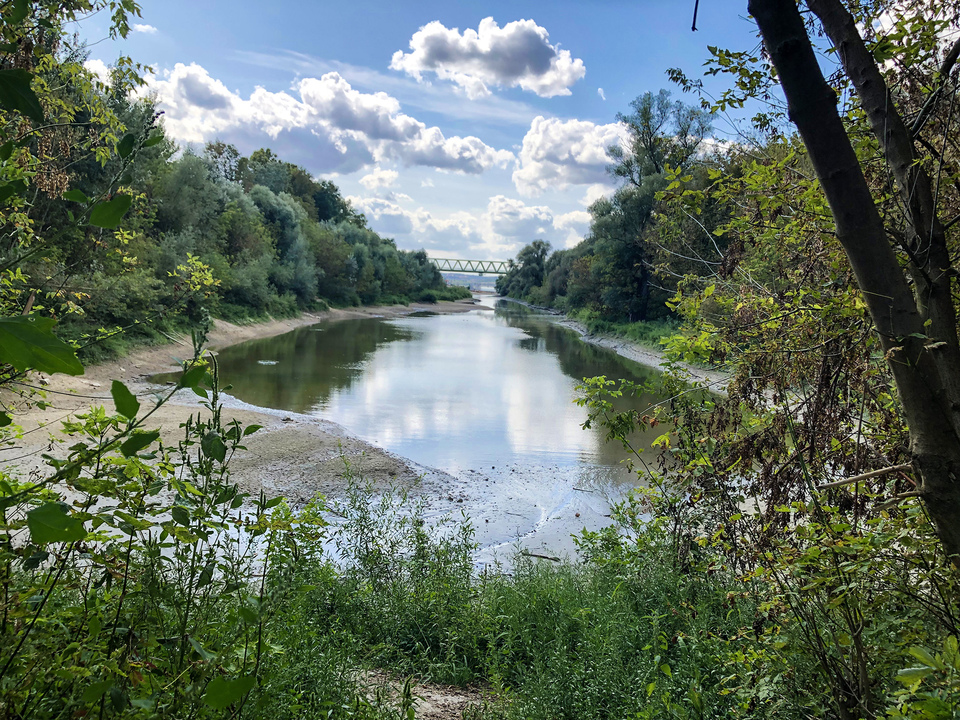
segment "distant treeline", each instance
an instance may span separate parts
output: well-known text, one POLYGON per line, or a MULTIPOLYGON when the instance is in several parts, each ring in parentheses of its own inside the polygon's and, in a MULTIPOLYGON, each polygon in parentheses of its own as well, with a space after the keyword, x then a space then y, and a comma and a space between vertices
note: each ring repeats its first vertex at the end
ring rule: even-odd
POLYGON ((715 258, 715 251, 725 249, 727 239, 711 234, 723 221, 726 214, 711 200, 698 210, 698 218, 685 224, 673 218, 663 223, 657 214, 659 196, 682 178, 685 190, 709 186, 711 168, 728 161, 704 152, 704 140, 710 131, 711 115, 671 99, 667 90, 643 95, 631 103, 631 113, 617 115, 628 131, 627 147, 611 146, 611 175, 621 185, 610 197, 602 197, 590 206, 591 224, 587 236, 575 247, 550 253, 550 244, 538 239, 521 249, 511 270, 497 281, 497 292, 543 306, 550 306, 595 321, 618 324, 662 320, 674 317, 667 302, 677 291, 677 280, 689 274, 703 275, 705 266, 701 258, 715 258), (679 240, 686 249, 681 252, 668 250, 679 240))
POLYGON ((150 101, 132 102, 126 93, 110 92, 99 100, 116 115, 110 123, 91 118, 89 134, 107 143, 118 120, 137 143, 126 159, 115 154, 102 159, 93 154, 36 180, 39 191, 28 212, 36 233, 44 238, 45 252, 21 263, 25 288, 41 288, 40 295, 73 310, 61 315, 61 331, 77 339, 135 324, 124 342, 152 332, 143 321, 171 327, 198 320, 205 314, 236 320, 293 315, 300 311, 328 307, 455 299, 470 295, 463 288, 449 288, 424 251, 401 251, 394 242, 373 232, 331 181, 314 179, 304 168, 282 160, 266 148, 245 157, 234 147, 220 142, 208 143, 201 154, 182 149, 165 137, 150 101), (71 213, 83 210, 79 198, 96 198, 119 172, 121 193, 134 195, 133 206, 114 230, 96 230, 72 221, 71 213), (79 202, 65 202, 60 196, 69 184, 67 199, 77 198, 79 202))

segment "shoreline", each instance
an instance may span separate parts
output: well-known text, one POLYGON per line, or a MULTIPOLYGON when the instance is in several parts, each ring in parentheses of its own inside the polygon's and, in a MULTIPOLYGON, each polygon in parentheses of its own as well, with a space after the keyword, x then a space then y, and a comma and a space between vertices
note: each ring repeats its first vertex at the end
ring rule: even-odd
MULTIPOLYGON (((648 367, 662 371, 669 362, 664 353, 644 346, 624 338, 610 335, 592 333, 588 328, 578 321, 561 314, 556 317, 555 322, 578 333, 581 340, 587 343, 610 350, 623 357, 648 367)), ((690 380, 701 384, 711 391, 720 394, 725 394, 727 385, 731 379, 731 375, 720 370, 701 368, 681 361, 674 364, 688 374, 690 380)))
MULTIPOLYGON (((263 428, 245 439, 246 450, 238 452, 231 463, 231 475, 242 491, 256 495, 262 489, 270 496, 282 496, 292 503, 306 502, 319 493, 336 497, 347 487, 347 461, 351 471, 379 490, 395 485, 433 490, 438 483, 453 485, 455 479, 356 438, 336 423, 307 415, 250 406, 224 394, 223 422, 239 421, 242 425, 259 424, 263 428)), ((188 335, 168 344, 142 347, 122 358, 88 366, 82 376, 34 374, 22 389, 36 393, 32 400, 43 399, 47 407, 41 410, 28 401, 10 398, 15 423, 24 429, 12 446, 0 448, 0 465, 25 477, 44 468, 43 454, 62 455, 57 446, 67 446, 69 438, 61 433, 61 423, 100 405, 112 412, 111 381, 120 379, 141 401, 144 410, 152 406, 151 399, 165 394, 162 387, 148 381, 153 375, 178 369, 177 357, 188 357, 193 351, 188 335)), ((472 311, 480 307, 472 300, 403 306, 376 306, 306 313, 294 318, 239 325, 216 319, 208 337, 207 349, 214 351, 256 338, 268 338, 321 322, 370 317, 400 317, 419 312, 456 313, 472 311)), ((197 412, 206 412, 191 391, 178 391, 151 416, 148 427, 161 429, 161 440, 173 447, 181 435, 180 425, 197 412)))
MULTIPOLYGON (((336 422, 309 415, 249 405, 227 394, 223 394, 223 420, 263 426, 247 438, 230 463, 231 479, 248 495, 283 496, 294 508, 322 494, 332 501, 343 499, 350 475, 361 478, 377 495, 391 488, 403 489, 426 503, 426 517, 437 518, 463 513, 471 519, 479 546, 475 561, 482 566, 496 565, 518 548, 551 556, 575 555, 573 537, 585 527, 596 529, 610 523, 610 498, 591 490, 578 492, 578 481, 552 466, 521 467, 498 463, 496 468, 475 468, 452 474, 424 466, 354 436, 336 422)), ((14 421, 25 429, 14 447, 0 448, 0 466, 14 467, 22 477, 44 468, 43 454, 64 455, 69 440, 59 432, 60 422, 99 404, 112 413, 111 380, 120 379, 140 398, 145 411, 164 387, 148 381, 154 375, 176 369, 175 355, 187 356, 193 351, 188 337, 176 343, 140 348, 122 359, 89 366, 84 376, 37 377, 34 386, 47 394, 48 408, 15 413, 14 421)), ((213 351, 249 340, 271 337, 320 322, 369 317, 394 318, 425 311, 446 314, 492 309, 473 299, 432 305, 383 306, 305 314, 295 318, 239 326, 216 320, 207 340, 213 351)), ((180 427, 193 413, 206 412, 190 390, 179 390, 151 416, 147 429, 160 428, 163 444, 175 447, 182 434, 180 427)), ((608 349, 621 356, 659 370, 665 357, 621 338, 592 334, 577 322, 558 314, 552 320, 578 333, 582 341, 608 349)), ((716 386, 727 381, 723 374, 689 367, 692 379, 716 386)))
MULTIPOLYGON (((594 333, 580 322, 553 308, 533 305, 524 301, 506 296, 497 297, 540 311, 549 316, 552 321, 577 333, 583 342, 610 350, 620 356, 645 366, 662 372, 665 365, 670 364, 664 353, 619 336, 594 333)), ((731 374, 718 369, 708 369, 681 362, 671 363, 683 370, 689 375, 690 381, 702 384, 712 392, 725 395, 727 385, 732 378, 731 374)))

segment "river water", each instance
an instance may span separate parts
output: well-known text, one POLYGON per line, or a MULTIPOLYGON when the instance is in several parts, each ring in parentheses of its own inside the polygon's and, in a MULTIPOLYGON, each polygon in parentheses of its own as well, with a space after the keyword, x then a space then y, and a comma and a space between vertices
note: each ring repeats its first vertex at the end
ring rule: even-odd
MULTIPOLYGON (((610 504, 638 481, 622 462, 629 456, 619 442, 605 442, 603 428, 583 429, 588 410, 576 405, 576 387, 583 377, 598 376, 642 382, 654 376, 655 371, 585 342, 546 315, 519 304, 488 296, 481 300, 482 309, 451 315, 423 313, 392 319, 368 318, 324 322, 279 336, 225 348, 218 356, 222 381, 233 386, 229 393, 252 405, 315 415, 338 423, 351 434, 422 465, 449 473, 467 483, 468 509, 489 557, 518 540, 528 548, 559 554, 572 551, 569 534, 583 526, 603 526, 610 504)), ((661 399, 652 394, 618 401, 618 410, 630 407, 642 412, 661 399)), ((634 446, 645 447, 666 428, 633 439, 634 446)))

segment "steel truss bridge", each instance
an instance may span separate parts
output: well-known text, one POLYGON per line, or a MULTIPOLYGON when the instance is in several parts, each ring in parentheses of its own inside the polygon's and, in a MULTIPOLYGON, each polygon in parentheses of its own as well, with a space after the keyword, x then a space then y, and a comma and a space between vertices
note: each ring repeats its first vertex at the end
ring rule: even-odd
POLYGON ((438 270, 445 272, 456 272, 498 275, 503 275, 507 273, 511 261, 452 259, 444 259, 430 258, 430 262, 436 266, 438 270))

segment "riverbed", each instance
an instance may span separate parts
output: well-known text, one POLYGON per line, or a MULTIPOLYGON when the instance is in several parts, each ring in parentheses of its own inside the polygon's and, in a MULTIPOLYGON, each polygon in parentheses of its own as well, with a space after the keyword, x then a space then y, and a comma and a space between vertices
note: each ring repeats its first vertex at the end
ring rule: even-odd
MULTIPOLYGON (((628 455, 618 443, 605 443, 602 429, 585 430, 586 410, 574 403, 581 377, 600 375, 643 382, 656 371, 588 343, 551 316, 488 297, 478 301, 415 307, 367 308, 244 327, 218 321, 211 336, 225 382, 234 385, 226 399, 225 418, 263 425, 231 463, 232 479, 250 494, 284 495, 295 506, 320 493, 332 499, 342 497, 349 471, 364 476, 378 492, 396 484, 426 503, 429 517, 469 518, 477 531, 479 565, 508 559, 518 547, 553 558, 575 553, 570 535, 609 524, 609 506, 642 480, 623 466, 628 455)), ((20 412, 16 419, 27 431, 17 446, 0 454, 0 463, 12 461, 24 475, 41 466, 43 453, 60 454, 65 440, 55 429, 57 422, 98 403, 113 411, 108 389, 111 379, 122 378, 147 407, 152 394, 165 388, 149 380, 188 352, 185 344, 146 348, 118 362, 91 367, 82 378, 37 378, 36 386, 47 393, 48 409, 20 412)), ((179 423, 200 410, 192 393, 181 391, 151 418, 167 443, 176 443, 179 423)), ((620 402, 618 409, 643 409, 660 399, 647 395, 620 402)), ((648 446, 654 434, 633 439, 638 447, 648 446)))
MULTIPOLYGON (((509 556, 517 547, 552 557, 573 554, 571 535, 583 528, 598 529, 609 522, 610 505, 642 480, 624 464, 632 455, 617 442, 607 442, 603 427, 584 428, 588 411, 576 403, 582 378, 600 375, 642 383, 652 379, 657 371, 585 342, 576 333, 557 324, 554 317, 513 302, 487 296, 469 313, 445 314, 422 311, 399 317, 366 317, 322 322, 279 336, 224 348, 217 356, 221 375, 238 407, 264 409, 338 424, 348 434, 414 463, 426 477, 421 493, 431 516, 464 512, 476 527, 482 563, 509 556)), ((617 409, 644 412, 663 398, 647 393, 617 401, 617 409)), ((652 459, 651 441, 669 427, 661 426, 657 433, 633 436, 631 444, 652 459)), ((300 495, 310 494, 309 477, 303 477, 300 495)))

